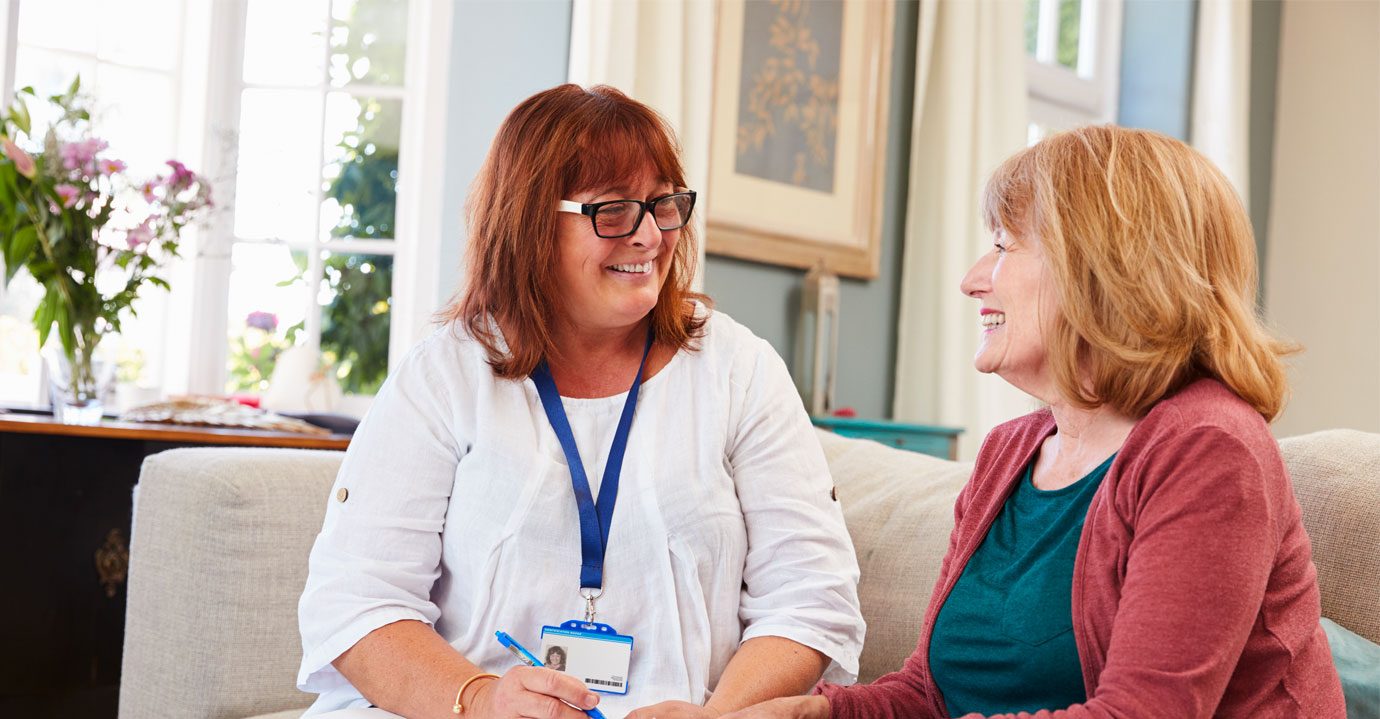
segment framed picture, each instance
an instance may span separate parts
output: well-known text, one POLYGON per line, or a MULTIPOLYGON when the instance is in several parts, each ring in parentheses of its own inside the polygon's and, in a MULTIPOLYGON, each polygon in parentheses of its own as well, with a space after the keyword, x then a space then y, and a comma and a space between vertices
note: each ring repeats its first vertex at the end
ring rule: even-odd
POLYGON ((819 267, 839 275, 874 279, 878 270, 894 0, 725 0, 719 7, 707 195, 707 253, 803 268, 819 267))

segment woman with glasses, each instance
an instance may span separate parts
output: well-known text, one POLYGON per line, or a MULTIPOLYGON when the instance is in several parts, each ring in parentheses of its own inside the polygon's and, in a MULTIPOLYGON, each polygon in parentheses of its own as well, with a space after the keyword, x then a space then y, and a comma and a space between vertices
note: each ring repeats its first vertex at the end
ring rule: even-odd
POLYGON ((310 713, 365 717, 640 718, 712 717, 774 697, 801 694, 821 678, 847 682, 855 676, 864 631, 855 590, 859 572, 820 448, 782 360, 767 345, 692 291, 696 192, 687 188, 673 133, 656 113, 612 88, 565 85, 531 96, 505 119, 470 195, 467 282, 438 331, 412 351, 384 385, 345 456, 312 557, 300 609, 304 651, 298 687, 321 695, 310 713), (564 672, 539 666, 552 646, 561 646, 564 672))

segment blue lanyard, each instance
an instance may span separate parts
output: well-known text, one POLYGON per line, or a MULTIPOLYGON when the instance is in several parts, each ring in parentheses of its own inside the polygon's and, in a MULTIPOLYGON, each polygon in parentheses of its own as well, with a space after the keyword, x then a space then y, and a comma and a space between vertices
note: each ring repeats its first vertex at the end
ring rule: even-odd
POLYGON ((606 465, 597 502, 593 499, 584 466, 556 386, 544 359, 531 374, 546 414, 567 459, 580 520, 582 560, 580 576, 581 589, 601 590, 603 566, 611 522, 617 497, 621 469, 647 357, 654 337, 649 327, 641 363, 625 402, 606 465))

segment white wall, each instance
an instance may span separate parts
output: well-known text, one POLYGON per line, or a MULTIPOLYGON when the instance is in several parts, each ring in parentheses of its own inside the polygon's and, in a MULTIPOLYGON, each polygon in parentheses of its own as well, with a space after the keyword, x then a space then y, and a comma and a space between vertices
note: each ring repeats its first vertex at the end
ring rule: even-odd
POLYGON ((1275 149, 1266 282, 1266 315, 1280 331, 1305 346, 1305 353, 1292 359, 1292 400, 1274 430, 1282 437, 1335 426, 1380 432, 1380 2, 1345 0, 1288 0, 1284 3, 1280 44, 1275 149))

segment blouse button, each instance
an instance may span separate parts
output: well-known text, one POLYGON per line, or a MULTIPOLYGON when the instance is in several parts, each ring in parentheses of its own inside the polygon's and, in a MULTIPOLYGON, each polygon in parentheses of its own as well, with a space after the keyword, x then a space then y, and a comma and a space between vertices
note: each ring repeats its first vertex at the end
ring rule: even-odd
POLYGON ((336 494, 337 500, 342 503, 346 501, 349 495, 348 489, 341 487, 336 494))

